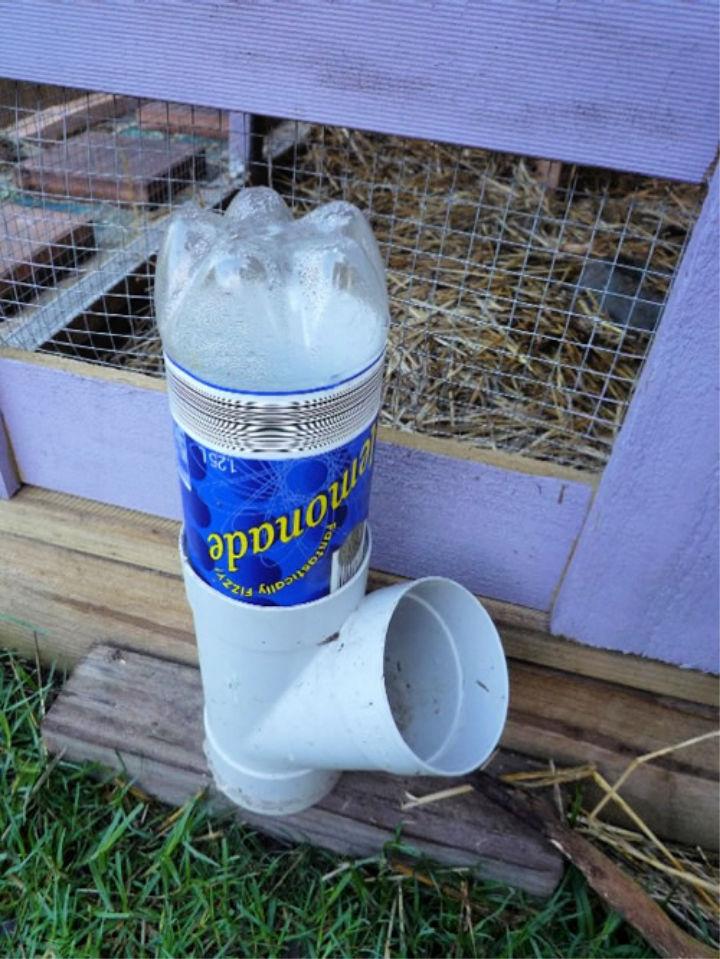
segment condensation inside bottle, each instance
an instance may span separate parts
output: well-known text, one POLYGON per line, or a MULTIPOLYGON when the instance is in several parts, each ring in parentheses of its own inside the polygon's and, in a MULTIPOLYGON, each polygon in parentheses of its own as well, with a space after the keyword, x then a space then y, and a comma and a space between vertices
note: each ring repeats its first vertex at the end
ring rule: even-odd
POLYGON ((196 376, 219 387, 254 392, 288 392, 318 389, 341 382, 368 367, 383 351, 387 335, 388 306, 383 265, 373 234, 359 209, 345 202, 331 202, 296 220, 280 196, 270 188, 246 188, 237 195, 224 214, 189 207, 174 214, 158 257, 155 291, 156 313, 165 352, 172 360, 196 376))

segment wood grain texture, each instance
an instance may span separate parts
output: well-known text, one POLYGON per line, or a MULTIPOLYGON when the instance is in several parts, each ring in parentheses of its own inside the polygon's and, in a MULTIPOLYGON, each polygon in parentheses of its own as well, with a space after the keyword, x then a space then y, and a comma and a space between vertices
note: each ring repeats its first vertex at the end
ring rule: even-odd
POLYGON ((99 123, 123 115, 132 109, 133 99, 129 97, 98 93, 84 95, 30 114, 1 132, 13 142, 18 139, 45 143, 49 141, 59 140, 99 123))
POLYGON ((182 134, 203 137, 228 139, 228 113, 209 107, 194 107, 190 105, 157 101, 141 104, 138 110, 138 124, 141 128, 166 132, 170 134, 182 134))
POLYGON ((718 219, 719 183, 716 171, 706 202, 675 280, 665 312, 631 406, 554 607, 551 631, 592 645, 619 649, 715 673, 719 671, 718 637, 720 633, 718 583, 719 505, 718 316, 720 309, 718 258, 718 219))
POLYGON ((698 181, 712 161, 717 145, 717 8, 713 0, 699 0, 691 4, 629 0, 589 4, 528 0, 467 4, 457 0, 438 5, 429 0, 401 0, 390 5, 379 0, 305 0, 288 6, 264 0, 249 5, 223 0, 209 7, 189 0, 124 0, 108 5, 97 0, 76 0, 58 17, 54 0, 1 1, 0 61, 6 74, 22 79, 90 88, 415 136, 698 181))
POLYGON ((484 602, 498 624, 506 654, 513 659, 561 670, 570 674, 601 680, 624 687, 714 707, 718 706, 720 690, 717 677, 700 671, 675 666, 645 657, 590 647, 579 643, 551 636, 547 629, 527 628, 501 618, 506 611, 497 609, 497 604, 484 602))
POLYGON ((204 156, 195 146, 175 141, 116 136, 112 134, 93 131, 75 136, 23 161, 16 169, 18 184, 25 189, 45 194, 154 205, 169 201, 175 191, 204 176, 204 156))
MULTIPOLYGON (((539 609, 548 609, 592 498, 592 486, 564 476, 556 469, 535 473, 510 470, 483 461, 482 453, 462 459, 424 449, 421 442, 384 430, 376 454, 371 505, 375 566, 409 578, 434 573, 454 577, 476 593, 539 609)), ((15 354, 0 358, 0 399, 23 482, 175 519, 181 516, 169 414, 163 384, 148 377, 105 371, 100 375, 89 366, 68 361, 50 363, 15 354)))
MULTIPOLYGON (((212 785, 202 750, 202 690, 198 669, 100 645, 79 665, 43 722, 43 736, 49 750, 76 761, 93 760, 126 772, 146 791, 177 806, 212 785)), ((441 807, 420 807, 404 814, 400 808, 408 789, 422 794, 437 788, 438 779, 393 777, 385 774, 347 773, 333 792, 312 809, 289 817, 267 817, 234 808, 217 793, 213 797, 215 807, 234 810, 238 820, 278 838, 309 842, 352 857, 379 854, 401 825, 404 843, 446 865, 472 867, 483 877, 510 883, 537 894, 550 895, 562 873, 559 855, 532 828, 515 823, 512 817, 489 802, 466 796, 444 802, 441 807)))
MULTIPOLYGON (((718 709, 696 705, 528 664, 515 664, 511 671, 511 697, 509 718, 501 745, 540 758, 552 757, 560 766, 592 762, 610 783, 616 780, 635 757, 718 729, 718 709)), ((718 849, 718 740, 712 739, 647 763, 629 778, 621 794, 657 833, 713 849, 718 849)), ((608 811, 605 815, 626 826, 631 826, 622 813, 608 811)), ((601 797, 600 791, 586 789, 587 800, 601 797)))
POLYGON ((0 582, 0 640, 4 646, 34 657, 36 650, 44 662, 55 661, 64 667, 79 661, 96 641, 119 644, 142 651, 152 650, 155 655, 192 663, 196 662, 197 654, 191 616, 179 576, 173 576, 27 539, 2 535, 1 543, 0 582))
MULTIPOLYGON (((90 557, 84 579, 96 581, 92 557, 129 565, 152 574, 160 572, 176 578, 178 587, 165 597, 174 605, 189 637, 191 629, 187 615, 183 590, 179 578, 178 538, 180 526, 179 522, 25 485, 11 503, 0 503, 0 552, 20 558, 17 537, 90 557)), ((714 706, 718 704, 718 682, 714 676, 631 655, 614 653, 549 636, 548 614, 491 598, 479 596, 499 629, 508 657, 655 693, 714 706)), ((59 603, 35 593, 26 596, 29 610, 51 622, 59 603)), ((34 566, 16 566, 17 577, 30 589, 44 590, 43 578, 34 566)), ((400 577, 372 570, 369 587, 376 588, 398 582, 400 577)), ((67 655, 62 634, 43 649, 46 656, 67 655)), ((88 627, 87 643, 93 642, 93 629, 104 630, 102 614, 88 627)), ((152 605, 147 610, 137 609, 150 622, 156 615, 152 605)), ((146 649, 153 654, 155 630, 151 630, 146 649)), ((64 626, 72 636, 74 622, 70 616, 64 626)), ((125 573, 121 567, 116 581, 121 584, 125 573)), ((102 608, 102 600, 92 605, 102 608)))
POLYGON ((13 456, 1 411, 0 412, 0 500, 8 500, 17 492, 21 485, 17 472, 13 456))
POLYGON ((555 807, 545 798, 537 794, 508 786, 497 778, 478 770, 468 777, 473 787, 477 792, 513 814, 521 821, 530 825, 547 838, 585 877, 589 885, 605 902, 607 907, 624 918, 660 956, 670 959, 717 959, 717 950, 690 935, 677 925, 660 904, 643 886, 642 882, 633 878, 605 853, 562 818, 555 807))
MULTIPOLYGON (((47 508, 37 536, 0 533, 0 622, 0 642, 5 646, 67 666, 78 663, 98 641, 194 665, 198 661, 191 618, 179 573, 169 571, 170 556, 175 553, 175 523, 159 521, 163 526, 140 525, 134 562, 131 541, 117 533, 121 517, 98 521, 92 509, 85 515, 76 508, 62 521, 47 508), (168 571, 150 570, 142 566, 145 557, 159 557, 164 540, 168 571), (97 527, 84 541, 72 530, 97 527), (116 544, 105 546, 99 555, 104 534, 116 544)), ((511 712, 503 743, 518 751, 565 764, 593 762, 611 779, 618 775, 632 758, 657 745, 670 745, 684 737, 704 732, 717 723, 717 711, 697 704, 636 691, 620 685, 573 675, 561 649, 554 649, 556 669, 510 660, 511 712)), ((717 801, 716 749, 713 743, 640 768, 629 780, 623 794, 648 816, 648 822, 668 835, 712 842, 715 817, 708 812, 717 801)), ((506 643, 508 635, 538 641, 538 634, 520 629, 523 613, 515 608, 515 626, 498 625, 506 643)), ((0 503, 0 523, 18 512, 13 507, 25 497, 25 488, 15 502, 0 503)), ((131 514, 124 513, 127 526, 131 526, 131 514)), ((143 516, 145 524, 157 522, 143 516)))
POLYGON ((180 577, 180 561, 178 551, 180 522, 26 485, 12 503, 12 509, 0 503, 0 534, 8 534, 92 556, 136 566, 148 571, 180 577))

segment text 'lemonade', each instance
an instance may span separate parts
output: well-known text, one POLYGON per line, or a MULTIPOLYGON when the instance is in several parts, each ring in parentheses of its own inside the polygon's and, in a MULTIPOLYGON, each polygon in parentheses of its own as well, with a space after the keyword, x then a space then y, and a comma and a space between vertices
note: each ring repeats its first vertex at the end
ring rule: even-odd
POLYGON ((156 313, 163 343, 183 502, 185 549, 195 571, 214 588, 238 600, 265 605, 295 605, 317 599, 340 587, 357 571, 367 547, 366 527, 388 317, 384 270, 375 239, 362 214, 349 203, 332 202, 295 221, 279 194, 267 188, 247 188, 239 193, 223 215, 191 207, 174 214, 158 257, 155 290, 156 313))

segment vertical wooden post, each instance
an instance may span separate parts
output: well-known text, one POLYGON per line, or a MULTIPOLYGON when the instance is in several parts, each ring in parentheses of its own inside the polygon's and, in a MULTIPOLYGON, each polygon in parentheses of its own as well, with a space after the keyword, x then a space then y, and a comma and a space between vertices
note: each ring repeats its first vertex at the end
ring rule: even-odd
POLYGON ((5 427, 2 413, 0 413, 0 499, 10 499, 20 487, 21 483, 17 474, 8 436, 5 427))
POLYGON ((563 165, 561 161, 545 159, 538 159, 534 161, 534 170, 536 178, 550 189, 557 189, 560 183, 563 165))
POLYGON ((700 217, 675 280, 654 345, 553 608, 552 631, 592 645, 622 650, 712 672, 718 672, 718 553, 719 549, 718 450, 718 318, 720 307, 718 259, 718 175, 716 171, 700 217))
POLYGON ((228 160, 229 172, 232 177, 240 179, 244 178, 249 168, 251 157, 252 133, 252 113, 231 111, 229 115, 228 134, 228 160))

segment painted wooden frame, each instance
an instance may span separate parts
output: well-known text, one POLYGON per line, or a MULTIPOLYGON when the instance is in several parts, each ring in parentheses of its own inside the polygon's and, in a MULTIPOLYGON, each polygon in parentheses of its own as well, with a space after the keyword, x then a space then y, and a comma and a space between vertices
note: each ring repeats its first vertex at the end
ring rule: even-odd
MULTIPOLYGON (((462 444, 382 430, 376 458, 371 510, 374 539, 374 566, 405 577, 438 574, 455 576, 476 592, 547 611, 579 532, 592 497, 592 480, 575 471, 500 454, 483 457, 462 444)), ((0 405, 7 424, 20 477, 23 482, 175 519, 182 518, 170 421, 163 381, 148 377, 35 354, 8 351, 0 357, 0 405)))
MULTIPOLYGON (((303 0, 290 8, 267 2, 241 6, 226 0, 209 7, 184 0, 158 2, 81 0, 63 7, 61 22, 51 0, 0 1, 4 27, 0 47, 2 70, 19 79, 47 82, 367 128, 700 181, 717 148, 717 21, 715 0, 686 3, 620 0, 581 6, 519 0, 472 5, 449 2, 441 10, 429 0, 396 3, 303 0)), ((714 185, 676 283, 657 342, 594 506, 592 478, 518 457, 483 455, 460 445, 386 432, 379 450, 373 507, 377 566, 405 576, 438 571, 458 578, 479 593, 553 613, 553 631, 586 642, 709 670, 717 669, 715 642, 716 561, 710 555, 718 526, 713 526, 712 443, 695 456, 677 437, 695 417, 716 428, 716 354, 712 349, 718 290, 710 265, 718 184, 714 185), (675 398, 656 384, 672 360, 684 391, 677 417, 669 414, 675 398), (657 534, 658 518, 689 495, 672 484, 686 474, 693 506, 677 511, 671 530, 657 534), (666 429, 665 482, 656 477, 658 423, 666 429), (660 575, 672 594, 672 615, 654 611, 660 575), (698 348, 688 348, 688 319, 701 323, 698 348), (665 550, 674 557, 670 567, 656 563, 665 550)), ((179 515, 163 387, 154 380, 8 351, 0 360, 0 400, 21 480, 166 516, 179 515)))
POLYGON ((716 0, 606 0, 589 3, 557 3, 552 0, 495 0, 470 4, 457 0, 300 0, 291 4, 262 0, 251 4, 220 0, 210 5, 189 0, 114 0, 74 0, 59 7, 55 0, 0 0, 0 63, 5 74, 15 78, 349 126, 697 181, 702 179, 717 149, 718 77, 718 25, 716 0))
POLYGON ((679 270, 662 321, 630 407, 553 610, 552 631, 582 639, 586 643, 631 652, 718 673, 720 628, 718 599, 720 531, 719 475, 719 341, 720 293, 718 235, 719 179, 716 171, 704 207, 679 270))

